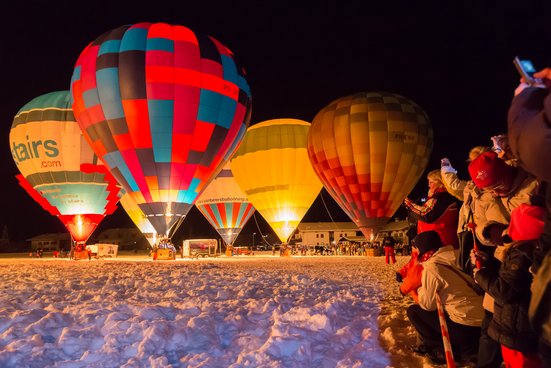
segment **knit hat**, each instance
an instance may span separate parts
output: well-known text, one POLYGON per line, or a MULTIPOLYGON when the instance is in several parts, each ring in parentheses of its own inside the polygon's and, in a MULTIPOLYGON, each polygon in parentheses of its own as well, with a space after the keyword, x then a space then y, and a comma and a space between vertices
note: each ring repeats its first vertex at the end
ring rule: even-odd
POLYGON ((512 182, 515 169, 500 158, 499 158, 495 152, 484 152, 470 163, 468 169, 471 177, 476 186, 482 189, 512 182))
POLYGON ((545 208, 544 207, 536 206, 526 204, 522 204, 511 212, 511 216, 508 233, 511 238, 516 241, 521 241, 538 239, 543 232, 545 208))
POLYGON ((421 259, 424 254, 432 250, 437 250, 444 245, 438 233, 433 230, 422 232, 415 236, 415 237, 412 241, 413 246, 415 246, 419 251, 418 259, 421 259))

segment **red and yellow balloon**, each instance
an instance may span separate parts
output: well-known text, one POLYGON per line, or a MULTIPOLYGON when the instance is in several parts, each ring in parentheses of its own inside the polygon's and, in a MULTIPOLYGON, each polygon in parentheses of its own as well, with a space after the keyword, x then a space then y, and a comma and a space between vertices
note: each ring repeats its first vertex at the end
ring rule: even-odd
POLYGON ((308 154, 314 170, 332 197, 357 225, 369 241, 382 226, 385 225, 417 183, 427 166, 433 146, 433 131, 427 114, 414 102, 402 96, 386 92, 363 92, 338 99, 327 105, 315 116, 308 134, 308 154))

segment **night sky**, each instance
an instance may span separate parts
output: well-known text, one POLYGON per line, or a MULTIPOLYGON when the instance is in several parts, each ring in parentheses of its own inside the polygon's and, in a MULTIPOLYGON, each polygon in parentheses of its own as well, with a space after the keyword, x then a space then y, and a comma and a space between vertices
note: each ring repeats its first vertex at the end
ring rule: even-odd
MULTIPOLYGON (((65 232, 62 224, 33 201, 17 183, 15 176, 18 172, 10 153, 8 136, 13 118, 19 109, 33 98, 48 92, 69 89, 73 67, 82 49, 101 34, 118 26, 145 21, 179 24, 216 38, 233 51, 246 71, 253 98, 251 125, 268 119, 288 117, 311 121, 317 112, 333 100, 356 92, 382 90, 400 94, 418 103, 431 119, 435 136, 435 145, 427 171, 439 167, 440 158, 448 156, 464 178, 467 174, 465 159, 469 149, 476 145, 490 145, 490 136, 505 132, 507 110, 519 78, 512 61, 515 55, 530 58, 538 69, 551 64, 551 1, 444 1, 436 2, 414 1, 277 1, 194 1, 150 1, 147 6, 132 2, 112 0, 85 2, 63 1, 52 2, 20 1, 4 6, 0 15, 0 76, 2 95, 0 111, 2 151, 0 228, 7 224, 11 239, 16 241, 45 232, 65 232)), ((323 192, 328 214, 320 196, 302 221, 329 221, 329 213, 336 221, 348 220, 328 194, 323 192)), ((197 210, 192 209, 177 234, 187 237, 216 236, 215 232, 197 210)), ((115 214, 106 218, 100 228, 134 226, 121 207, 115 214)), ((253 217, 238 239, 245 242, 257 228, 253 217)), ((426 181, 423 176, 411 196, 418 197, 426 192, 426 181)), ((267 227, 258 213, 256 217, 263 233, 267 227)))

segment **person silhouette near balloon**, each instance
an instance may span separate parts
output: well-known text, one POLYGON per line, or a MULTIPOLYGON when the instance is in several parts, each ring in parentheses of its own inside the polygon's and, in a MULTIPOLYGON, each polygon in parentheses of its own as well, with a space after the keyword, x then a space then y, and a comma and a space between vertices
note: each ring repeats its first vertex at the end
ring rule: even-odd
POLYGON ((396 262, 395 252, 394 248, 396 243, 395 239, 391 236, 385 236, 382 241, 382 245, 384 249, 385 257, 385 263, 388 264, 390 263, 395 264, 396 262))

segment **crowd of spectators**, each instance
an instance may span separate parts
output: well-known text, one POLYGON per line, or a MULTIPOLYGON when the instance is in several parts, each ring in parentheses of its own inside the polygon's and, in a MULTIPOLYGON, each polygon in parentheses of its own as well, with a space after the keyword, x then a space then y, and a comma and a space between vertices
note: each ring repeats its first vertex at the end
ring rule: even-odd
POLYGON ((551 188, 548 184, 551 178, 551 67, 534 74, 537 82, 529 84, 523 79, 515 92, 509 111, 506 132, 488 138, 488 146, 475 146, 468 153, 468 178, 460 178, 448 158, 442 157, 440 170, 432 170, 427 177, 429 189, 426 201, 418 205, 408 198, 404 201, 411 217, 418 221, 418 233, 412 241, 413 250, 410 261, 396 273, 401 293, 413 299, 406 313, 417 334, 417 343, 411 347, 413 352, 428 356, 433 363, 444 364, 452 358, 480 367, 534 368, 551 367, 551 188))

